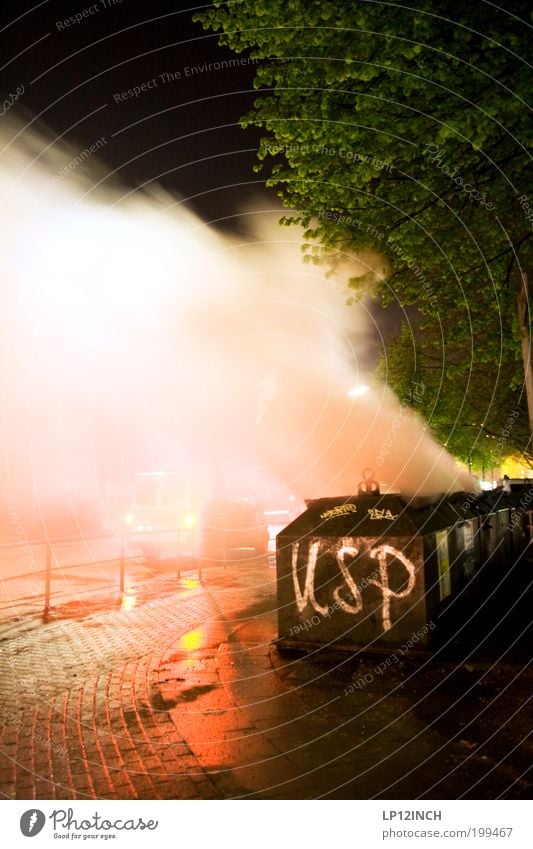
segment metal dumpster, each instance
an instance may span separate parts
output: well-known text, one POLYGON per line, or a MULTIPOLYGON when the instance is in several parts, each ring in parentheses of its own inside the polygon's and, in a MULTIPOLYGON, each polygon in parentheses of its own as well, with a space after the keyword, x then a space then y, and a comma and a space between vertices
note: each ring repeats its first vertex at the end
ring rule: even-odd
POLYGON ((513 531, 514 498, 512 494, 505 493, 501 490, 479 494, 471 504, 471 511, 479 517, 479 553, 476 570, 505 566, 510 564, 514 556, 523 548, 524 540, 521 524, 519 529, 513 531))
POLYGON ((500 509, 507 508, 508 512, 508 520, 506 530, 509 534, 512 557, 520 554, 527 545, 531 538, 531 519, 533 512, 532 508, 533 502, 533 481, 525 479, 522 483, 510 483, 510 492, 506 492, 503 488, 498 488, 489 493, 489 500, 493 503, 498 505, 500 509))
POLYGON ((452 593, 453 531, 461 519, 444 496, 410 502, 398 495, 381 495, 377 493, 309 501, 307 510, 277 536, 277 568, 279 645, 290 648, 302 648, 325 645, 352 650, 359 647, 384 651, 406 645, 406 649, 428 649, 436 627, 437 616, 443 602, 452 593))
POLYGON ((454 595, 461 591, 464 587, 473 577, 478 567, 484 548, 483 532, 486 521, 485 514, 479 507, 477 493, 458 492, 448 496, 448 502, 457 515, 457 523, 451 532, 453 553, 453 568, 452 591, 454 595))

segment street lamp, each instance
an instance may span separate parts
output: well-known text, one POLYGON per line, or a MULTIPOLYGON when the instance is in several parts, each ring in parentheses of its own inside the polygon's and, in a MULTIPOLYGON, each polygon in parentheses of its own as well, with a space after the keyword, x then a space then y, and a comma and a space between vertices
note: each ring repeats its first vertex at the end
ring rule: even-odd
POLYGON ((366 385, 359 385, 348 391, 348 397, 355 398, 360 397, 366 394, 370 389, 370 387, 366 385))

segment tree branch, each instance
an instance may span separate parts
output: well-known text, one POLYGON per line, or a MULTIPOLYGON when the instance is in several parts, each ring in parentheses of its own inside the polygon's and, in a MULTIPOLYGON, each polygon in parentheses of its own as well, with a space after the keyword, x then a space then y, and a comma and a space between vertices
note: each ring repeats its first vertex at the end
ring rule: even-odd
POLYGON ((532 235, 531 231, 528 231, 523 237, 488 260, 482 262, 475 266, 473 266, 465 271, 460 272, 460 277, 463 277, 470 273, 494 262, 498 259, 506 255, 510 250, 513 256, 513 249, 516 249, 532 235))

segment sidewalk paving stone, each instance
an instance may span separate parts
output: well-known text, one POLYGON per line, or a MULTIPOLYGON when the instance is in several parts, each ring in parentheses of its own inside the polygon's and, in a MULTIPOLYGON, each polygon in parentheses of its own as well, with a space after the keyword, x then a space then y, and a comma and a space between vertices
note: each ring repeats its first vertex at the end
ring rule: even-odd
POLYGON ((348 689, 376 661, 316 651, 308 656, 280 654, 272 643, 275 636, 275 573, 264 564, 253 569, 209 574, 205 587, 197 586, 125 611, 110 611, 51 624, 0 643, 0 791, 5 798, 193 799, 198 798, 417 798, 434 786, 432 799, 482 792, 488 797, 524 798, 532 788, 522 773, 530 755, 525 737, 531 673, 517 663, 478 675, 491 685, 472 687, 471 675, 464 680, 449 667, 433 664, 420 673, 415 662, 373 678, 370 686, 348 689), (492 741, 483 743, 494 730, 492 741))

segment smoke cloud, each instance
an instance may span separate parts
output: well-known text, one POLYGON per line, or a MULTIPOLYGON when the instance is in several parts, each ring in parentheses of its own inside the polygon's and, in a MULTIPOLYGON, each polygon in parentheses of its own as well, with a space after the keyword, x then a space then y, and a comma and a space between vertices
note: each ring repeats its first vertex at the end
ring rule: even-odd
POLYGON ((372 467, 381 484, 419 494, 462 488, 461 472, 444 450, 430 438, 415 415, 365 373, 372 320, 364 306, 346 307, 347 289, 341 277, 326 280, 321 269, 301 263, 301 233, 276 226, 279 210, 248 210, 242 213, 250 235, 245 239, 229 238, 200 220, 175 197, 158 188, 132 193, 110 178, 97 162, 98 151, 82 156, 31 131, 4 125, 0 140, 1 250, 1 387, 2 451, 0 473, 4 505, 13 504, 25 515, 49 516, 49 506, 69 506, 75 514, 83 502, 104 515, 118 495, 126 501, 135 473, 150 470, 192 471, 205 498, 215 493, 289 495, 302 499, 355 492, 364 467, 372 467), (371 391, 350 397, 349 390, 370 383, 371 391))

